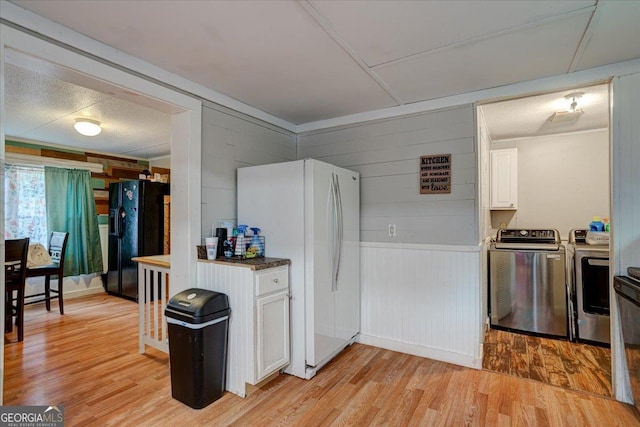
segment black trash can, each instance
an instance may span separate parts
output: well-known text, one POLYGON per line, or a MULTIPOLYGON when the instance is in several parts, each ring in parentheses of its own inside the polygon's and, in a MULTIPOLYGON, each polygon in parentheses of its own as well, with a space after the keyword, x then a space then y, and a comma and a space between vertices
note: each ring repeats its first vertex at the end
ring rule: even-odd
POLYGON ((170 366, 172 397, 195 409, 203 408, 221 397, 225 389, 228 331, 230 309, 227 294, 192 287, 177 294, 169 300, 165 313, 167 318, 170 358, 170 366))

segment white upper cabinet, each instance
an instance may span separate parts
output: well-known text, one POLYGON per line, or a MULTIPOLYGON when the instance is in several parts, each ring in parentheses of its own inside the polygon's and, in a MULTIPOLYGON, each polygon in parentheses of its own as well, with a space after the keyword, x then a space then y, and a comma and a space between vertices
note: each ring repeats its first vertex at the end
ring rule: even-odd
POLYGON ((513 210, 517 209, 518 175, 518 162, 517 147, 511 149, 493 150, 490 152, 491 166, 491 190, 490 199, 491 197, 490 209, 497 210, 513 210))

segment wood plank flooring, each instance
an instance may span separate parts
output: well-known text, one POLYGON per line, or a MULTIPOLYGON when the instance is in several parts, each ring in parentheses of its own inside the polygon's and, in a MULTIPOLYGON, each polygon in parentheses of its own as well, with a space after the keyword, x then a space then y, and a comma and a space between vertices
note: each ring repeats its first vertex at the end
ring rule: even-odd
POLYGON ((27 308, 24 343, 15 343, 15 335, 6 335, 5 352, 6 364, 5 405, 54 404, 65 406, 66 426, 270 426, 274 425, 329 426, 405 425, 410 426, 497 426, 518 425, 541 426, 640 426, 640 416, 634 407, 611 400, 533 381, 481 370, 475 370, 355 343, 309 381, 283 374, 244 400, 228 392, 219 400, 201 410, 194 410, 171 398, 168 356, 152 350, 146 355, 137 354, 137 305, 105 294, 66 300, 64 317, 54 311, 47 313, 39 304, 27 308))
POLYGON ((611 372, 611 362, 610 349, 581 343, 574 343, 564 340, 550 339, 492 329, 485 334, 483 368, 492 371, 534 380, 570 389, 587 392, 606 397, 612 397, 611 372))

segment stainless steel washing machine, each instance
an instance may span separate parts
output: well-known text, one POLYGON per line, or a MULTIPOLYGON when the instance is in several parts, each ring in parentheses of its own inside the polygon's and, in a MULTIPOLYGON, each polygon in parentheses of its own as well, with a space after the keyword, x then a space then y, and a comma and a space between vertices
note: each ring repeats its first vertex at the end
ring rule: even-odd
POLYGON ((576 341, 606 346, 610 346, 610 335, 609 248, 607 244, 592 245, 586 243, 587 229, 575 229, 570 232, 567 248, 570 307, 571 338, 576 341))
POLYGON ((559 338, 569 338, 568 324, 565 249, 561 243, 558 231, 553 229, 499 229, 496 239, 491 245, 489 251, 489 310, 491 327, 508 330, 559 338))

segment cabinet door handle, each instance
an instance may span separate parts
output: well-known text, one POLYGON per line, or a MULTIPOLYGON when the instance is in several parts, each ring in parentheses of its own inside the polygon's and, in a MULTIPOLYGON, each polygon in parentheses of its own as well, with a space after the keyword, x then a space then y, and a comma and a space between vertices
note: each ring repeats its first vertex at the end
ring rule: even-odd
POLYGON ((273 282, 277 284, 278 282, 279 284, 279 280, 276 278, 272 280, 274 281, 273 282))

